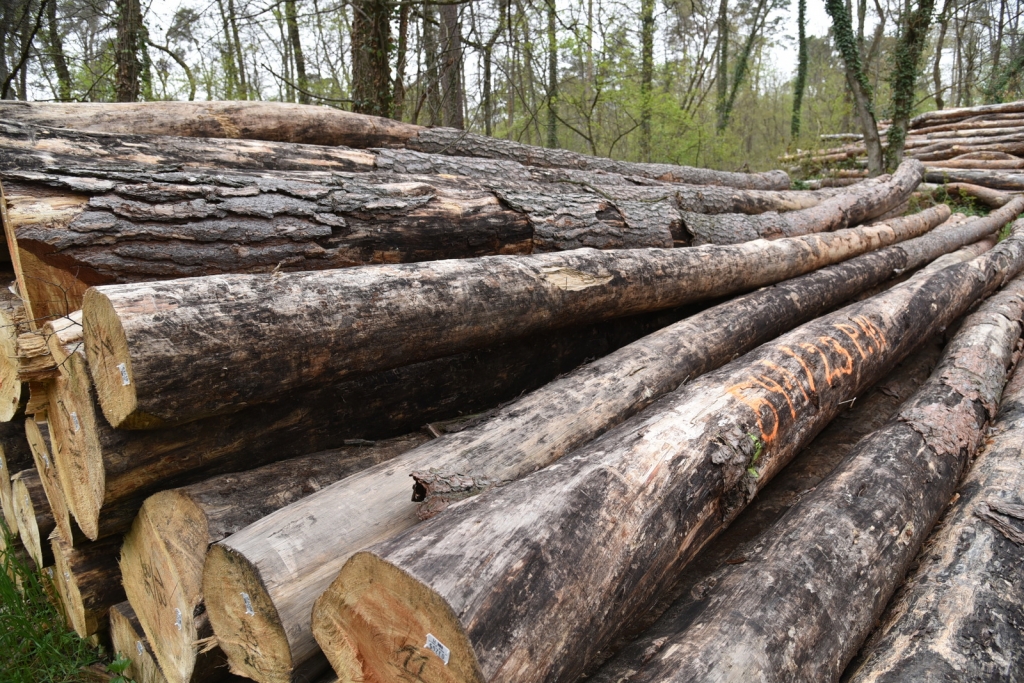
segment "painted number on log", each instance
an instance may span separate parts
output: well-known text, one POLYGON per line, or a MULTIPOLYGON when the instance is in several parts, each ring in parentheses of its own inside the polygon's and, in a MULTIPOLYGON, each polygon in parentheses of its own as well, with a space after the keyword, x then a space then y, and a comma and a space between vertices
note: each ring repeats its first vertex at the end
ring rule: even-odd
POLYGON ((436 654, 443 662, 447 666, 450 656, 450 650, 433 635, 428 632, 426 639, 425 648, 430 650, 436 654))

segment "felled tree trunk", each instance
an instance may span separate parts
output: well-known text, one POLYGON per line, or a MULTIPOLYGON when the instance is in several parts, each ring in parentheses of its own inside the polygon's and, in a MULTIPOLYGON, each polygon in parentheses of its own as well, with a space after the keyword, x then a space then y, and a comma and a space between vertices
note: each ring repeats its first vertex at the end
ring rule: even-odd
MULTIPOLYGON (((1011 569, 1024 564, 1024 512, 1021 508, 1024 482, 1019 456, 1024 446, 1024 374, 1018 370, 1002 395, 995 436, 973 464, 944 520, 927 542, 927 551, 882 619, 882 624, 864 649, 859 664, 849 673, 849 680, 856 683, 920 680, 962 680, 1013 681, 1024 667, 1024 634, 1019 625, 1024 622, 1024 583, 1019 572, 1011 569)), ((1009 316, 1013 306, 1008 305, 999 313, 1009 316)))
POLYGON ((120 133, 256 139, 324 145, 343 145, 353 147, 403 147, 419 151, 457 156, 512 160, 530 166, 594 170, 695 184, 720 185, 750 189, 789 189, 789 177, 782 171, 749 174, 725 172, 666 164, 620 162, 558 149, 550 149, 482 136, 455 129, 422 127, 328 108, 264 102, 165 103, 102 104, 66 104, 24 103, 0 105, 0 118, 41 125, 120 133))
POLYGON ((976 171, 961 169, 928 169, 925 174, 926 182, 939 183, 968 183, 998 190, 1017 192, 1024 191, 1024 174, 1011 173, 999 171, 976 171))
POLYGON ((943 123, 985 115, 1018 114, 1024 111, 1024 101, 962 108, 956 108, 927 112, 919 115, 910 120, 910 128, 915 129, 933 125, 939 122, 943 123))
MULTIPOLYGON (((763 541, 764 549, 722 578, 691 627, 666 640, 660 654, 645 665, 630 681, 789 681, 795 669, 815 681, 837 681, 869 632, 955 489, 961 473, 982 440, 984 427, 995 410, 1020 337, 1024 305, 1024 281, 1018 279, 965 321, 933 376, 900 410, 896 419, 861 442, 847 460, 790 511, 763 541), (819 530, 824 530, 835 541, 823 552, 819 530)), ((903 680, 929 680, 918 675, 903 680)))
POLYGON ((19 536, 38 569, 53 564, 53 556, 47 539, 55 527, 54 516, 50 510, 39 474, 34 468, 16 473, 12 480, 12 488, 15 516, 18 522, 19 536))
POLYGON ((137 683, 165 683, 166 679, 163 675, 152 654, 149 642, 143 633, 135 612, 126 600, 111 607, 109 614, 110 634, 114 654, 116 658, 130 660, 129 665, 122 675, 137 683))
POLYGON ((655 401, 662 394, 766 340, 900 268, 913 268, 938 254, 997 229, 991 223, 932 231, 929 235, 727 302, 654 334, 500 409, 485 423, 425 445, 390 464, 356 475, 311 498, 307 504, 321 511, 310 521, 303 505, 290 506, 213 547, 207 563, 205 583, 210 615, 235 667, 260 680, 282 680, 315 655, 307 615, 311 604, 340 566, 350 554, 384 535, 393 535, 415 523, 415 516, 427 516, 454 499, 461 499, 544 467, 655 401), (282 529, 303 528, 304 543, 292 549, 291 562, 287 567, 274 560, 282 529), (418 498, 432 496, 419 510, 406 497, 408 484, 395 478, 394 470, 411 472, 417 480, 418 498), (252 596, 253 614, 248 614, 233 597, 242 590, 252 596), (372 505, 365 493, 372 490, 372 505))
POLYGON ((36 415, 25 422, 25 433, 32 452, 33 463, 39 475, 50 510, 53 516, 57 534, 66 544, 73 545, 77 539, 82 539, 81 533, 76 529, 72 521, 60 480, 56 468, 57 459, 53 454, 54 445, 50 438, 47 411, 36 415))
POLYGON ((946 183, 935 187, 931 192, 932 197, 940 198, 944 196, 950 196, 958 198, 973 198, 984 206, 991 208, 998 208, 1003 206, 1013 198, 1012 194, 968 183, 946 183))
POLYGON ((779 281, 922 232, 920 226, 903 234, 883 225, 805 237, 732 246, 665 250, 579 251, 537 256, 504 256, 392 266, 372 266, 315 273, 216 276, 163 283, 100 286, 88 290, 83 306, 86 349, 104 416, 117 428, 153 428, 236 410, 244 403, 267 401, 292 389, 336 382, 344 377, 399 366, 543 330, 678 306, 779 281), (229 302, 220 294, 227 287, 233 292, 229 302), (203 321, 202 330, 184 321, 203 321))
MULTIPOLYGON (((11 287, 0 287, 0 422, 8 422, 21 412, 27 399, 27 388, 18 377, 17 348, 17 340, 20 335, 30 331, 29 321, 21 298, 11 291, 11 287)), ((0 219, 6 223, 6 215, 7 209, 2 187, 0 187, 0 219)))
POLYGON ((647 611, 672 575, 744 507, 753 495, 849 401, 889 371, 906 354, 1024 266, 1024 229, 971 263, 943 269, 808 324, 679 390, 553 467, 473 499, 411 530, 354 555, 314 608, 312 628, 338 675, 392 678, 411 665, 421 680, 504 681, 570 680, 587 669, 613 637, 647 611))
POLYGON ((25 437, 25 423, 19 420, 10 422, 0 422, 0 504, 8 529, 16 536, 18 527, 14 511, 11 478, 15 473, 33 467, 33 460, 31 451, 25 437))
POLYGON ((65 360, 66 373, 57 378, 50 413, 57 468, 69 505, 84 533, 93 539, 127 531, 145 497, 168 488, 186 485, 217 474, 244 470, 286 458, 342 446, 347 439, 377 439, 408 433, 428 422, 486 410, 533 389, 593 357, 598 357, 678 319, 681 313, 672 311, 540 334, 488 348, 401 367, 314 390, 292 393, 273 403, 164 430, 136 431, 114 430, 101 416, 88 378, 89 372, 80 352, 65 360))
POLYGON ((58 538, 51 539, 55 562, 54 566, 56 583, 71 626, 81 638, 86 638, 107 627, 109 609, 114 605, 125 600, 124 590, 121 584, 117 561, 121 540, 119 536, 71 547, 58 538))
POLYGON ((924 170, 919 162, 910 160, 903 163, 893 176, 885 181, 833 197, 811 208, 783 213, 768 212, 755 216, 740 214, 726 214, 712 215, 683 213, 683 227, 693 236, 693 244, 725 244, 763 238, 771 239, 841 229, 881 216, 904 203, 921 181, 924 170))
POLYGON ((121 570, 125 589, 167 680, 184 683, 194 680, 201 640, 213 636, 203 607, 202 572, 208 547, 254 522, 353 473, 388 460, 427 441, 426 434, 414 434, 364 446, 350 446, 279 462, 238 474, 223 475, 187 487, 160 492, 145 501, 121 549, 121 570), (174 614, 195 616, 182 621, 179 629, 174 614))

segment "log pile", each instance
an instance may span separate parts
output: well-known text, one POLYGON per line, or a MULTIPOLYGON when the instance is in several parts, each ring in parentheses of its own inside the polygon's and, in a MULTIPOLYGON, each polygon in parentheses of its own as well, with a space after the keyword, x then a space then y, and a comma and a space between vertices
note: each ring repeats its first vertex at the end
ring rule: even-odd
MULTIPOLYGON (((922 161, 926 166, 924 177, 926 183, 947 186, 947 190, 977 198, 981 204, 991 205, 991 194, 985 191, 1024 192, 1024 102, 1007 103, 927 112, 912 119, 907 132, 904 156, 922 161)), ((836 168, 828 174, 837 179, 864 177, 867 172, 852 170, 848 166, 865 166, 866 152, 860 136, 854 136, 858 141, 838 147, 812 151, 805 151, 779 158, 782 162, 800 164, 792 170, 805 172, 847 166, 845 170, 836 168)), ((884 145, 886 128, 881 124, 880 131, 884 145)))
MULTIPOLYGON (((997 401, 1020 332, 1024 223, 997 245, 995 235, 1024 211, 1024 198, 995 191, 989 216, 968 219, 941 205, 907 215, 907 203, 928 171, 912 158, 891 175, 828 190, 790 191, 785 173, 741 174, 603 159, 313 107, 266 103, 32 104, 0 103, 0 185, 10 287, 0 301, 0 506, 25 553, 50 577, 68 625, 84 638, 109 631, 115 651, 131 658, 134 680, 173 683, 333 681, 566 681, 593 673, 606 657, 648 627, 684 572, 814 435, 905 359, 972 309, 935 374, 901 410, 899 429, 914 431, 932 459, 888 467, 872 454, 903 438, 885 425, 838 464, 841 482, 878 479, 873 495, 903 486, 912 521, 896 534, 837 504, 829 479, 764 533, 790 554, 764 546, 764 567, 808 567, 810 512, 864 540, 863 554, 824 565, 814 579, 864 596, 855 620, 822 638, 788 629, 797 617, 774 607, 729 608, 736 591, 707 592, 701 617, 674 627, 680 638, 707 621, 707 644, 682 658, 691 669, 732 648, 719 633, 767 628, 782 644, 744 640, 761 679, 785 678, 795 656, 813 662, 818 680, 837 680, 944 507, 997 401)), ((1012 536, 1020 501, 985 497, 986 524, 1012 536)), ((834 605, 804 605, 795 583, 793 603, 815 625, 839 618, 834 605)), ((632 675, 656 675, 655 660, 682 671, 675 648, 657 649, 632 675)), ((897 650, 878 637, 879 658, 897 650)))

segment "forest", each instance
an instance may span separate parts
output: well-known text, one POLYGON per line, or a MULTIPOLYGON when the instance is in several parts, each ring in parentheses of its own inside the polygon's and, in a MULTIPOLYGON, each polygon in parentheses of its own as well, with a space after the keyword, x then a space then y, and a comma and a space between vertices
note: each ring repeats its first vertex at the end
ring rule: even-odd
MULTIPOLYGON (((1022 4, 1006 0, 825 0, 824 7, 786 0, 536 0, 100 0, 5 0, 0 9, 0 84, 3 99, 100 102, 158 100, 263 100, 318 104, 425 125, 442 125, 527 143, 628 160, 688 164, 728 170, 762 170, 778 166, 779 155, 835 144, 823 136, 860 133, 884 120, 904 121, 922 111, 1019 99, 1024 92, 1022 4)), ((890 139, 906 128, 896 124, 887 132, 890 139)), ((893 168, 896 158, 871 162, 893 168)))

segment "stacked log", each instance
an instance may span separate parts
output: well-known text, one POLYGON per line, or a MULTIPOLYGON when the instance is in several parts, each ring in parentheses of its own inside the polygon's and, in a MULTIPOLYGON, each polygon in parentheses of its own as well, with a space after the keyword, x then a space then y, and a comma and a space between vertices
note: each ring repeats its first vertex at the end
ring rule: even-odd
POLYGON ((55 527, 55 520, 47 501, 42 482, 37 470, 29 469, 16 473, 12 479, 13 506, 20 538, 34 563, 39 569, 54 564, 54 559, 47 542, 49 536, 55 527))

